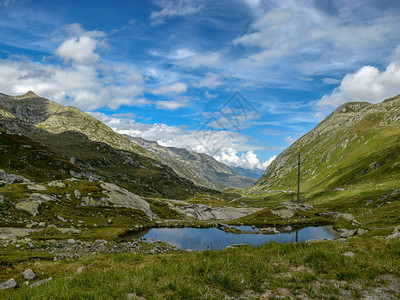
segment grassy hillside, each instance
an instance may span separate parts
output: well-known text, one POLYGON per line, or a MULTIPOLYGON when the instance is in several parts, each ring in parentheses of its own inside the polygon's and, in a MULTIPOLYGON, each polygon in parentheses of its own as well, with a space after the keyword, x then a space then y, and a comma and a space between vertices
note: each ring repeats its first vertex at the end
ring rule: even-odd
POLYGON ((251 189, 256 191, 269 190, 296 190, 297 178, 297 154, 301 153, 301 185, 303 193, 314 193, 335 190, 356 191, 394 189, 399 188, 400 170, 400 97, 398 96, 380 103, 372 105, 368 103, 347 103, 338 108, 315 128, 295 142, 287 149, 281 153, 251 189))

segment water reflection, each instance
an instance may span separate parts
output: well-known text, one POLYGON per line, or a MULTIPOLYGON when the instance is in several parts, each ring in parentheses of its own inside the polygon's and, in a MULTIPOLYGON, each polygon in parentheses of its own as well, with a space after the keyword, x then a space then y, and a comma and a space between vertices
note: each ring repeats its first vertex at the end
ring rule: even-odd
MULTIPOLYGON (((318 240, 327 239, 334 239, 338 237, 332 226, 320 226, 316 227, 309 227, 289 232, 280 233, 272 235, 243 233, 241 234, 228 233, 216 228, 155 228, 139 232, 124 238, 141 239, 147 241, 155 241, 159 240, 184 250, 188 249, 195 250, 207 250, 212 249, 216 250, 223 249, 232 244, 250 244, 254 246, 262 245, 272 241, 284 243, 302 242, 314 239, 318 240)), ((249 228, 251 230, 258 230, 249 228)), ((246 228, 239 228, 243 230, 246 228)))

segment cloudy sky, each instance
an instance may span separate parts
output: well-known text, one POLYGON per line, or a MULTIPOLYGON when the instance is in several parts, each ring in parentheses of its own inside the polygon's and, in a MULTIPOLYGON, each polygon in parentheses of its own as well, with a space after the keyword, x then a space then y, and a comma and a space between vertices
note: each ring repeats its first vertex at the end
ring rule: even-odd
POLYGON ((116 131, 157 141, 162 145, 183 147, 210 154, 229 165, 255 169, 264 169, 272 158, 313 127, 336 107, 348 101, 364 101, 377 102, 400 93, 400 1, 344 0, 285 1, 278 0, 148 0, 82 1, 0 0, 0 92, 13 95, 22 94, 29 90, 62 104, 76 106, 103 121, 116 131))

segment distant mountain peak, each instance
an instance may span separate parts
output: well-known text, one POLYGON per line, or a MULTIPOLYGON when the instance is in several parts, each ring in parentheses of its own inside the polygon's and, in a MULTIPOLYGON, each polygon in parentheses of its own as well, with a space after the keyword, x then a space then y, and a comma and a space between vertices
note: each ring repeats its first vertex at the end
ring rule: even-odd
POLYGON ((28 92, 22 95, 16 96, 13 97, 16 99, 22 99, 37 98, 41 98, 41 97, 37 95, 32 91, 28 91, 28 92))

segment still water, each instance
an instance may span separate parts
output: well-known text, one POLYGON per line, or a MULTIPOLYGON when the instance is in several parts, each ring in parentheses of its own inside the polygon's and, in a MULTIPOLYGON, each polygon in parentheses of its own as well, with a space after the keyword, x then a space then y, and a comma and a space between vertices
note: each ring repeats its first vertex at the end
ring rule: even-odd
MULTIPOLYGON (((314 239, 318 240, 329 239, 334 239, 338 237, 337 233, 332 228, 332 226, 319 226, 317 227, 307 227, 289 232, 274 234, 256 234, 242 233, 240 234, 228 233, 216 228, 154 228, 136 233, 130 236, 124 238, 140 239, 144 241, 150 242, 159 240, 184 250, 188 249, 201 251, 206 250, 216 250, 225 249, 228 245, 237 244, 250 244, 254 246, 258 246, 273 241, 284 243, 301 242, 314 239)), ((242 230, 248 230, 248 228, 237 227, 242 230)))

